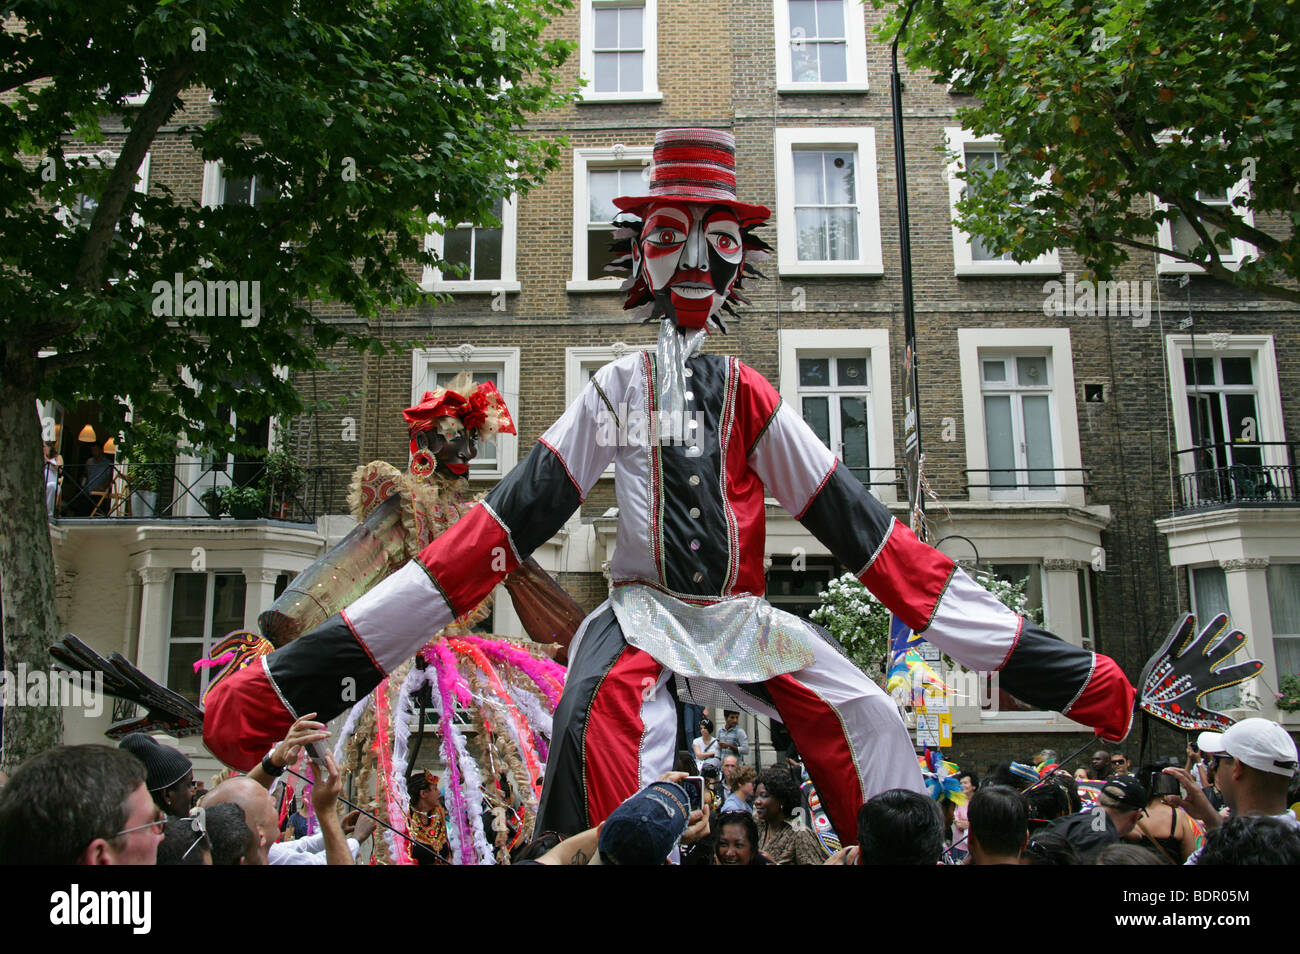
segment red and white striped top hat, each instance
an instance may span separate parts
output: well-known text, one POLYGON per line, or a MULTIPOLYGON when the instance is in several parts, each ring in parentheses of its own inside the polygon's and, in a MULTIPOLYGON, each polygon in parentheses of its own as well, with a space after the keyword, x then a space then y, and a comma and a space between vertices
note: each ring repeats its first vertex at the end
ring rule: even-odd
POLYGON ((615 198, 614 205, 623 211, 639 215, 652 204, 668 201, 721 205, 733 210, 743 226, 757 225, 768 219, 772 213, 767 207, 736 201, 734 134, 728 131, 700 128, 678 128, 658 132, 654 144, 650 194, 646 196, 615 198))

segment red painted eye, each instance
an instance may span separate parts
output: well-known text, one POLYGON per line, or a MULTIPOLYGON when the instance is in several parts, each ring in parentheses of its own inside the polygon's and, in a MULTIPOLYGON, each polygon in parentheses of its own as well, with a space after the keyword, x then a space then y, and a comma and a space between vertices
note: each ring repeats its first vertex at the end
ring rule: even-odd
POLYGON ((666 229, 661 231, 660 231, 657 237, 657 241, 667 244, 672 242, 674 239, 674 231, 666 229))
POLYGON ((724 234, 716 236, 715 242, 718 248, 723 251, 729 251, 737 247, 735 239, 729 235, 724 234))

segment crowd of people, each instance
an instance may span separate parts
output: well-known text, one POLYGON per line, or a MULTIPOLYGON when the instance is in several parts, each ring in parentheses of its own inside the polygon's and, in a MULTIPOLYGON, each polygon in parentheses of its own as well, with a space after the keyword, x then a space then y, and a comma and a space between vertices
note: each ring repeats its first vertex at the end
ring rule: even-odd
MULTIPOLYGON (((929 794, 899 788, 874 795, 858 810, 856 843, 831 853, 811 822, 816 797, 795 750, 787 750, 779 764, 758 769, 746 763, 750 745, 736 713, 726 712, 726 728, 715 736, 706 717, 690 750, 679 751, 675 768, 628 799, 605 822, 585 832, 538 832, 514 851, 513 864, 682 864, 686 865, 841 864, 1223 865, 1300 864, 1296 744, 1282 727, 1262 718, 1245 719, 1223 733, 1202 732, 1183 758, 1132 764, 1126 752, 1097 750, 1086 767, 1070 771, 1051 749, 1039 752, 1031 762, 998 763, 983 775, 957 767, 945 780, 927 776, 929 794)), ((20 766, 0 790, 0 862, 8 864, 356 864, 376 825, 368 814, 340 807, 343 776, 331 756, 313 764, 309 799, 280 786, 306 745, 325 739, 325 728, 307 717, 248 775, 215 778, 210 792, 196 784, 188 757, 144 734, 129 735, 118 746, 68 745, 42 753, 20 766)), ((422 772, 411 790, 425 816, 437 813, 437 778, 422 772)))
POLYGON ((314 768, 310 802, 318 831, 306 836, 293 811, 297 803, 278 789, 285 770, 296 762, 304 744, 324 737, 323 729, 295 726, 295 730, 249 774, 231 777, 221 772, 210 792, 194 779, 192 762, 178 750, 139 732, 124 737, 117 748, 98 745, 59 746, 37 755, 19 767, 0 789, 0 864, 288 865, 297 864, 353 864, 375 827, 373 820, 356 811, 344 816, 338 809, 343 777, 330 755, 314 768))

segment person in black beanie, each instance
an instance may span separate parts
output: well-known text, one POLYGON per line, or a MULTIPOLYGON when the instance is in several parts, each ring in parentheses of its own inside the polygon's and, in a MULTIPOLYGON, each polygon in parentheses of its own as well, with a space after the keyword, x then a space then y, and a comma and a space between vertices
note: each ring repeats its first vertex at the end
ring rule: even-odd
POLYGON ((189 813, 194 782, 191 761, 175 748, 161 744, 145 733, 130 733, 119 742, 119 748, 129 751, 144 764, 146 771, 146 786, 156 805, 170 817, 183 817, 189 813))

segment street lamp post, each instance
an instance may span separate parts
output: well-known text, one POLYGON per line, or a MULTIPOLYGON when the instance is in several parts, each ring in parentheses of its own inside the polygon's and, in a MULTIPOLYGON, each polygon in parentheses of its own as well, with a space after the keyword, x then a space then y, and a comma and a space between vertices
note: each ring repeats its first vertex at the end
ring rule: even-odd
POLYGON ((925 506, 921 483, 922 451, 919 413, 918 368, 911 260, 910 234, 902 109, 902 85, 898 67, 898 43, 908 24, 917 0, 909 0, 902 20, 891 45, 891 100, 899 226, 905 345, 904 373, 905 377, 904 406, 905 410, 904 457, 910 523, 914 531, 922 536, 925 506))

